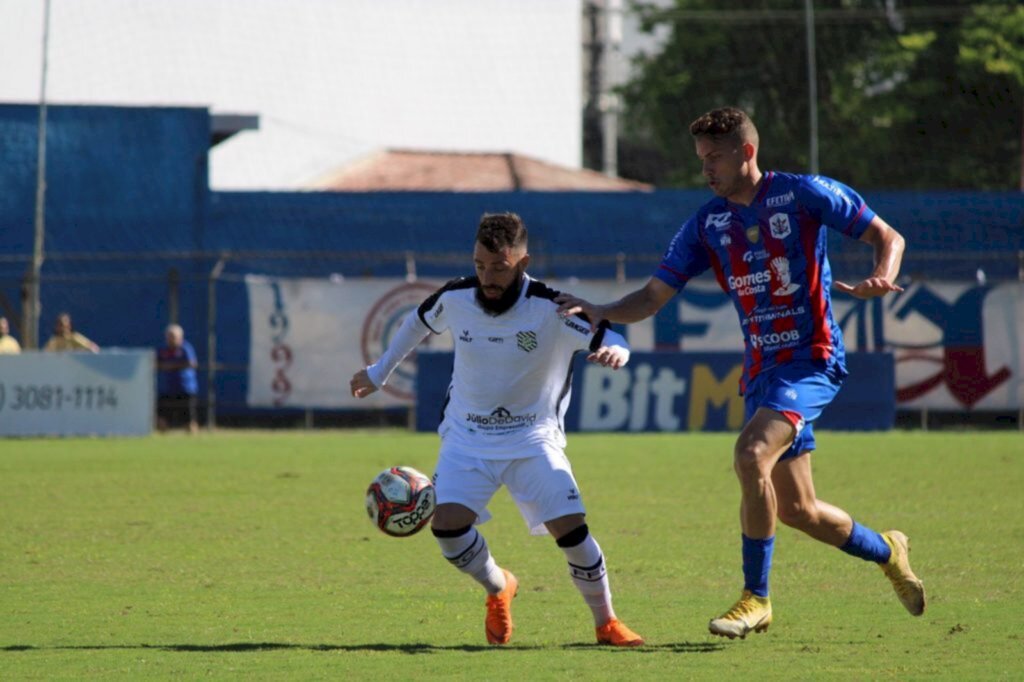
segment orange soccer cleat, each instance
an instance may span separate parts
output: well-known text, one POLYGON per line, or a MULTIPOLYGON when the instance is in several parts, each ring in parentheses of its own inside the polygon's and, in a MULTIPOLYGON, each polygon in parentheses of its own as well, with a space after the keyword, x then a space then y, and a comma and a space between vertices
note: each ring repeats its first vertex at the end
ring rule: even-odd
POLYGON ((628 647, 640 646, 644 644, 643 638, 617 619, 613 618, 606 623, 596 629, 597 642, 600 644, 605 644, 613 646, 628 647))
POLYGON ((501 569, 506 579, 506 587, 498 593, 493 595, 488 595, 486 600, 487 612, 485 623, 486 636, 489 643, 493 645, 504 645, 510 641, 513 629, 513 623, 511 615, 511 603, 518 590, 518 582, 515 576, 505 569, 501 569))

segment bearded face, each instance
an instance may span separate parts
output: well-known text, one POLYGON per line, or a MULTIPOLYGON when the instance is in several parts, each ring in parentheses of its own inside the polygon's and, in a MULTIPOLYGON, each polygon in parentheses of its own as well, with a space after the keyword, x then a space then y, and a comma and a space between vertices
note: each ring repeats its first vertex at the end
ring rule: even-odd
POLYGON ((508 246, 496 252, 491 252, 477 242, 474 249, 474 261, 479 284, 476 290, 476 299, 484 310, 493 315, 501 314, 513 306, 520 295, 525 271, 529 258, 524 249, 514 250, 508 246))

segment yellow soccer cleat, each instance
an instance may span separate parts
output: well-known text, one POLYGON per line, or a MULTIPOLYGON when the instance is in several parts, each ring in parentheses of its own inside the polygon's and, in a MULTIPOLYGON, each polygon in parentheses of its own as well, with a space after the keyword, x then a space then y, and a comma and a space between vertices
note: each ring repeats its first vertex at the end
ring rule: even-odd
POLYGON ((506 587, 500 592, 493 595, 488 595, 486 600, 487 612, 485 623, 486 636, 489 643, 495 645, 504 645, 510 641, 513 629, 513 624, 511 614, 511 603, 518 590, 518 582, 515 576, 505 569, 501 569, 506 579, 506 587))
POLYGON ((754 595, 750 590, 744 590, 740 598, 724 615, 709 622, 709 630, 712 634, 732 639, 736 637, 745 638, 750 631, 762 632, 767 630, 772 621, 772 610, 770 598, 754 595))
POLYGON ((606 623, 596 629, 597 643, 622 647, 632 647, 644 645, 644 641, 642 637, 630 629, 618 619, 612 618, 606 623))
POLYGON ((925 591, 922 583, 911 570, 909 563, 909 538, 903 533, 897 530, 890 530, 882 533, 882 537, 890 547, 891 555, 887 563, 879 564, 886 576, 890 581, 899 599, 908 612, 915 616, 919 616, 924 613, 926 604, 925 591))

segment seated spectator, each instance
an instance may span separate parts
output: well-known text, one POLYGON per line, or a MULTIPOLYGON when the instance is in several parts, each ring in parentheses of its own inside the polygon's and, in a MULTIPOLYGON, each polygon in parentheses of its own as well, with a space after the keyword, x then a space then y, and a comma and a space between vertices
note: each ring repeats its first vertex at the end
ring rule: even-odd
POLYGON ((158 399, 157 410, 159 431, 164 431, 169 428, 186 426, 191 434, 198 433, 197 412, 197 400, 198 386, 196 370, 198 366, 196 355, 193 347, 184 337, 183 327, 172 323, 165 330, 165 346, 159 349, 157 355, 158 383, 158 399))
POLYGON ((9 332, 9 324, 6 317, 0 317, 0 354, 16 354, 21 352, 21 348, 18 342, 9 332))
POLYGON ((85 350, 95 353, 99 353, 99 346, 78 332, 73 331, 71 318, 68 313, 64 312, 59 314, 55 323, 54 333, 44 346, 43 350, 52 352, 75 351, 85 350))

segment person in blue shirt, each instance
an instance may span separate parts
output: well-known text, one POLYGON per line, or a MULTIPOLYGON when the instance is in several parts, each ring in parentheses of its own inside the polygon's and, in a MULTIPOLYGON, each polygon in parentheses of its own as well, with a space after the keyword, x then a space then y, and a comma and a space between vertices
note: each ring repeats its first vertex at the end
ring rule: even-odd
POLYGON ((197 406, 198 383, 196 370, 198 365, 194 348, 184 337, 183 328, 176 324, 169 324, 165 331, 165 345, 158 350, 157 357, 158 381, 158 429, 163 432, 169 428, 185 426, 193 434, 198 432, 197 406))
POLYGON ((903 606, 916 617, 925 611, 925 588, 909 567, 909 539, 897 529, 880 533, 854 521, 848 513, 818 498, 812 480, 811 453, 816 447, 812 424, 834 397, 847 374, 842 334, 832 314, 830 287, 865 300, 903 289, 895 284, 904 251, 904 238, 870 209, 856 191, 828 177, 758 170, 759 135, 751 119, 741 109, 726 107, 709 111, 689 126, 703 174, 715 195, 682 226, 671 242, 660 265, 645 286, 613 303, 599 306, 566 294, 558 298, 560 315, 584 313, 594 322, 633 323, 653 315, 694 277, 710 269, 736 309, 745 339, 744 364, 740 387, 745 403, 745 424, 734 446, 734 467, 742 490, 740 507, 744 586, 740 599, 722 615, 708 622, 711 634, 732 638, 766 630, 773 619, 768 584, 774 544, 776 519, 846 553, 878 564, 891 582, 903 606), (827 232, 825 227, 873 246, 875 267, 868 277, 855 285, 833 281, 826 254, 827 232))

